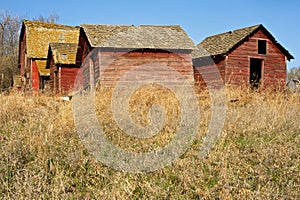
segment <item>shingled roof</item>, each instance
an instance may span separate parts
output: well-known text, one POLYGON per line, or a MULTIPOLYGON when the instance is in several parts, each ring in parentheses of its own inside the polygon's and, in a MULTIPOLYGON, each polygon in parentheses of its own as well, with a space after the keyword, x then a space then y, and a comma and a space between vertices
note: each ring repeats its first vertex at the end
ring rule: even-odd
POLYGON ((192 54, 191 54, 193 59, 201 58, 205 57, 209 57, 212 55, 207 51, 202 47, 203 46, 197 45, 192 52, 192 54))
POLYGON ((49 51, 52 51, 52 54, 54 59, 54 63, 57 64, 75 64, 76 62, 76 56, 78 45, 77 43, 50 43, 49 47, 49 51))
POLYGON ((163 49, 187 49, 192 50, 195 46, 193 42, 181 27, 177 25, 172 26, 142 25, 138 26, 118 25, 81 25, 87 37, 89 42, 92 47, 98 47, 121 48, 140 48, 163 49))
MULTIPOLYGON (((256 31, 260 29, 268 35, 269 37, 280 50, 287 56, 288 60, 293 59, 293 57, 284 47, 279 44, 268 30, 261 24, 257 25, 256 25, 227 32, 207 37, 201 43, 196 46, 201 47, 208 51, 211 55, 224 55, 230 52, 245 41, 248 38, 253 35, 256 31)), ((198 54, 195 52, 193 56, 194 58, 198 57, 202 57, 204 55, 198 54)))
POLYGON ((24 33, 25 30, 26 38, 26 44, 27 56, 30 58, 47 58, 49 43, 58 43, 56 42, 65 43, 78 43, 79 35, 79 27, 47 23, 43 22, 24 20, 23 23, 20 38, 24 33))

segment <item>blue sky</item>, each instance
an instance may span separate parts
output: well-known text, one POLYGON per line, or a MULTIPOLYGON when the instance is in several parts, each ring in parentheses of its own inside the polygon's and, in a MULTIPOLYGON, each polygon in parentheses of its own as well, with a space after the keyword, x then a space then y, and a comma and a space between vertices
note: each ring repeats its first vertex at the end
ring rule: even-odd
POLYGON ((185 0, 181 1, 177 0, 153 0, 149 1, 143 0, 126 0, 120 1, 108 0, 104 1, 98 0, 90 0, 82 1, 74 0, 70 1, 66 0, 53 0, 49 1, 35 0, 0 0, 0 11, 9 11, 11 14, 21 16, 28 19, 40 16, 48 16, 54 13, 59 16, 58 23, 70 25, 91 24, 132 24, 136 25, 145 24, 176 24, 181 25, 193 40, 197 44, 207 36, 257 24, 263 24, 273 35, 295 58, 295 59, 288 63, 288 67, 300 66, 300 20, 299 22, 300 1, 296 0, 288 0, 284 1, 280 0, 250 0, 246 1, 240 0, 190 0, 185 0))

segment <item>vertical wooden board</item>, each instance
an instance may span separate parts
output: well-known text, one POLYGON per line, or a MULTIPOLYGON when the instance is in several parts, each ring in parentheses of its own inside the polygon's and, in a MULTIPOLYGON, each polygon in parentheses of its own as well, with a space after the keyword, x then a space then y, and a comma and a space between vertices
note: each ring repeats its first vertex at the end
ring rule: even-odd
POLYGON ((39 75, 38 68, 36 62, 37 61, 32 61, 32 72, 31 76, 32 80, 32 91, 34 92, 38 92, 39 90, 39 75))

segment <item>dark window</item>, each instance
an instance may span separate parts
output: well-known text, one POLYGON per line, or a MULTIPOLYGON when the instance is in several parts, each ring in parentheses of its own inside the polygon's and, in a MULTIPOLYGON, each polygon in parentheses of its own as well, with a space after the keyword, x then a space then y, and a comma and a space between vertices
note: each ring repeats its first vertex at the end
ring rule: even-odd
POLYGON ((266 42, 266 40, 258 40, 258 54, 264 54, 265 55, 267 51, 266 42))

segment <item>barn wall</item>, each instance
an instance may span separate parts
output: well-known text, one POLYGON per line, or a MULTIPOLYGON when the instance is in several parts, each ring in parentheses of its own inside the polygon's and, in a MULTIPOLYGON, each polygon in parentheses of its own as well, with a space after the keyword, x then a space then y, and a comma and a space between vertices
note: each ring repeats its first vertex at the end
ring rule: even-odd
POLYGON ((284 86, 286 78, 286 64, 285 57, 272 41, 265 35, 263 31, 259 30, 251 37, 241 45, 229 54, 226 62, 225 81, 230 84, 236 85, 244 84, 249 84, 250 68, 250 58, 256 58, 263 59, 264 66, 262 72, 262 82, 265 87, 274 86, 284 86), (267 42, 267 51, 266 55, 258 54, 258 39, 265 39, 267 42))
POLYGON ((65 95, 70 93, 72 92, 75 81, 80 68, 75 65, 66 65, 62 64, 58 66, 54 63, 53 56, 51 56, 50 65, 50 88, 53 93, 61 93, 65 95), (55 72, 57 72, 57 74, 55 77, 55 72))
MULTIPOLYGON (((145 75, 145 70, 148 70, 148 72, 153 74, 157 79, 163 82, 167 81, 174 82, 176 78, 169 73, 163 66, 167 66, 173 69, 181 75, 181 79, 188 81, 192 86, 194 83, 194 79, 191 55, 187 53, 178 54, 161 51, 156 51, 151 51, 144 52, 140 51, 136 51, 127 53, 125 52, 110 52, 112 51, 101 52, 97 55, 90 56, 84 61, 83 74, 84 87, 87 88, 90 83, 97 83, 100 78, 100 85, 111 86, 116 84, 124 74, 141 66, 148 65, 139 73, 135 73, 135 76, 132 80, 143 80, 145 75), (157 64, 162 66, 161 71, 163 74, 158 76, 158 73, 155 72, 151 66, 151 64, 155 65, 157 64), (107 66, 105 70, 102 67, 107 66), (89 62, 92 60, 97 62, 89 62), (101 78, 100 75, 100 70, 101 72, 101 78), (102 68, 98 68, 101 66, 102 68)), ((123 80, 121 81, 129 82, 130 80, 123 80)))
POLYGON ((202 89, 206 87, 207 87, 207 85, 213 86, 218 85, 222 82, 224 82, 225 74, 225 59, 220 59, 220 58, 213 60, 211 57, 207 60, 199 59, 195 59, 193 63, 194 67, 194 75, 195 85, 202 89))
POLYGON ((70 66, 66 66, 62 65, 60 72, 61 73, 60 76, 61 77, 60 84, 61 84, 60 86, 62 94, 67 94, 72 92, 73 88, 79 68, 74 65, 70 66))
POLYGON ((31 68, 32 66, 31 81, 32 90, 34 93, 38 93, 39 89, 39 73, 36 61, 32 61, 32 65, 31 68))

